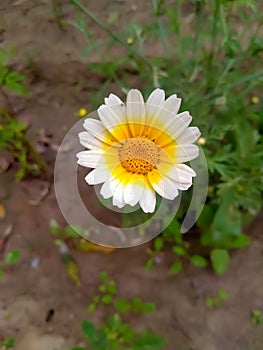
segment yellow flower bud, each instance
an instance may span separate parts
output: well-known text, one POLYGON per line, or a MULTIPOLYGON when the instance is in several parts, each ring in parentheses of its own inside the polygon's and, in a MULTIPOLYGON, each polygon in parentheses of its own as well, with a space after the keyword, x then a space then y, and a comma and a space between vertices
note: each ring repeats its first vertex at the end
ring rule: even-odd
POLYGON ((87 115, 87 110, 84 108, 80 108, 78 112, 78 115, 81 117, 83 117, 87 115))
POLYGON ((208 186, 208 193, 212 193, 214 189, 213 188, 212 186, 208 186))
POLYGON ((200 138, 199 138, 198 142, 200 145, 204 145, 206 143, 206 139, 202 137, 200 138))
POLYGON ((257 96, 253 96, 251 100, 252 103, 257 104, 259 103, 259 98, 257 96))
POLYGON ((126 41, 126 42, 128 45, 132 45, 134 41, 132 37, 128 37, 126 41))

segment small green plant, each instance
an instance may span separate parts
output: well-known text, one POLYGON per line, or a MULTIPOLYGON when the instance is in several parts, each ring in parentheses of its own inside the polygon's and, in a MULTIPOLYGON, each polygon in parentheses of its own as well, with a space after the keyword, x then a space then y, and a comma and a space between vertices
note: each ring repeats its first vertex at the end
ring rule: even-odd
POLYGON ((45 161, 36 151, 32 144, 27 138, 25 134, 27 126, 22 123, 15 118, 15 113, 9 98, 9 93, 28 95, 28 91, 24 84, 25 76, 15 70, 10 68, 8 65, 9 60, 13 57, 10 53, 10 50, 7 52, 0 48, 0 94, 3 96, 4 106, 0 106, 0 150, 5 149, 9 151, 18 162, 20 166, 16 174, 16 180, 20 180, 27 175, 37 176, 41 174, 47 175, 47 166, 45 161))
POLYGON ((0 91, 1 93, 4 97, 8 105, 10 104, 10 103, 6 94, 5 91, 6 90, 16 94, 28 95, 28 91, 25 85, 24 84, 25 80, 25 76, 14 69, 13 69, 8 66, 8 62, 13 58, 13 54, 11 50, 5 51, 4 50, 0 48, 0 91))
POLYGON ((0 282, 3 277, 4 275, 5 268, 16 263, 20 260, 21 254, 19 250, 15 249, 13 250, 11 250, 5 254, 4 258, 2 262, 0 262, 0 282))
POLYGON ((251 314, 251 321, 253 325, 262 325, 263 323, 263 315, 262 311, 258 310, 259 309, 254 309, 251 314))
MULTIPOLYGON (((114 313, 107 318, 105 324, 98 328, 88 321, 82 321, 82 329, 88 343, 87 349, 94 350, 159 350, 163 349, 164 345, 167 343, 165 338, 156 335, 150 332, 144 332, 139 334, 127 324, 123 322, 120 313, 135 312, 151 312, 155 310, 155 305, 152 303, 145 303, 138 297, 129 301, 123 298, 117 298, 117 292, 116 283, 112 280, 111 280, 106 272, 101 272, 100 277, 100 284, 98 288, 99 294, 94 296, 91 303, 88 307, 88 312, 94 312, 99 305, 110 305, 114 307, 114 313)), ((87 350, 83 347, 75 347, 71 350, 87 350)))
POLYGON ((88 342, 88 348, 80 347, 75 347, 71 350, 88 350, 86 349, 95 350, 141 350, 145 349, 154 350, 161 350, 166 344, 165 338, 161 337, 149 332, 138 334, 131 328, 126 324, 122 322, 121 318, 118 314, 114 314, 108 318, 105 324, 101 327, 97 329, 93 324, 87 321, 82 321, 82 330, 85 337, 88 342))
POLYGON ((95 311, 95 310, 100 303, 105 305, 113 303, 113 299, 116 294, 116 285, 114 281, 109 279, 108 275, 105 271, 100 274, 100 279, 101 283, 99 286, 98 290, 100 294, 98 295, 93 296, 92 301, 92 302, 88 307, 88 311, 91 312, 95 311))
POLYGON ((219 290, 216 296, 210 297, 206 297, 205 301, 205 305, 209 308, 213 308, 220 307, 222 302, 223 301, 227 300, 228 296, 227 292, 223 289, 219 289, 219 290))
POLYGON ((19 164, 19 168, 16 174, 16 180, 19 181, 27 175, 37 176, 41 174, 47 175, 47 165, 43 159, 36 151, 29 140, 25 137, 25 132, 27 128, 24 124, 13 118, 5 111, 0 109, 0 150, 5 149, 10 152, 13 156, 15 160, 17 160, 19 164))
POLYGON ((183 236, 180 232, 180 225, 178 220, 176 217, 164 231, 162 235, 154 239, 153 249, 148 249, 147 251, 149 258, 146 263, 145 266, 146 269, 151 270, 154 265, 155 260, 158 259, 158 256, 164 247, 165 243, 170 246, 172 246, 172 252, 176 255, 177 259, 170 267, 170 272, 175 275, 179 274, 183 268, 183 260, 189 261, 192 265, 196 267, 203 268, 207 266, 207 260, 205 257, 196 254, 192 255, 189 243, 184 240, 183 236))
POLYGON ((92 297, 92 302, 88 306, 88 312, 94 312, 99 305, 107 305, 112 304, 116 312, 124 313, 127 312, 141 312, 145 313, 154 311, 156 306, 152 303, 147 302, 143 302, 140 297, 136 297, 129 301, 123 298, 117 298, 117 289, 115 281, 111 280, 106 272, 102 272, 100 275, 100 279, 101 283, 98 289, 99 294, 92 297))

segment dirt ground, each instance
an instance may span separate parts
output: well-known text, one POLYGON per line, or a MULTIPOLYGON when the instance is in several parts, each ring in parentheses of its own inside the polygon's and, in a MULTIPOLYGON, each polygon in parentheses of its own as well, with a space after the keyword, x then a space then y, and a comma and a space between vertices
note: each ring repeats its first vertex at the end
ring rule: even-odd
MULTIPOLYGON (((91 315, 87 313, 87 307, 97 290, 99 273, 104 270, 116 281, 120 296, 128 299, 137 296, 156 304, 158 310, 152 314, 133 316, 126 320, 138 331, 149 329, 168 338, 167 350, 263 350, 263 335, 262 326, 253 326, 250 319, 252 309, 263 309, 263 244, 262 231, 263 213, 259 214, 247 230, 251 237, 251 244, 248 248, 233 252, 229 271, 221 277, 216 276, 209 268, 202 270, 186 265, 182 274, 176 277, 169 274, 169 265, 173 258, 172 253, 167 250, 159 264, 150 272, 145 270, 144 265, 147 259, 146 250, 150 243, 134 248, 120 249, 110 254, 72 252, 80 267, 82 285, 78 289, 67 275, 49 228, 49 220, 56 219, 61 225, 65 223, 56 201, 53 184, 47 197, 38 205, 31 205, 30 200, 40 194, 46 184, 40 180, 25 180, 18 184, 14 182, 14 168, 0 175, 0 201, 6 207, 7 217, 0 224, 1 231, 13 223, 13 232, 5 250, 20 249, 22 255, 20 263, 8 268, 0 284, 0 341, 6 337, 15 337, 15 350, 69 350, 83 341, 80 326, 81 320, 88 319, 99 325, 105 318, 108 309, 101 310, 91 315), (205 296, 214 296, 221 287, 227 291, 228 299, 218 308, 209 309, 205 305, 205 296), (46 323, 47 314, 52 308, 55 312, 53 318, 46 323), (32 262, 38 256, 39 262, 38 268, 32 268, 32 262)), ((0 3, 0 43, 2 47, 16 46, 16 61, 22 70, 31 62, 31 69, 27 69, 30 85, 30 98, 12 97, 12 102, 18 117, 31 125, 29 135, 34 142, 40 129, 52 134, 52 143, 58 146, 66 132, 76 121, 75 112, 81 107, 89 108, 89 96, 95 93, 100 83, 100 78, 90 73, 80 59, 80 51, 85 43, 83 36, 74 28, 67 26, 61 31, 54 19, 50 0, 7 0, 0 3)), ((114 11, 120 12, 119 31, 124 26, 127 16, 139 22, 148 18, 151 2, 133 1, 115 1, 101 0, 94 2, 84 1, 94 13, 104 20, 114 11)), ((52 169, 56 155, 56 147, 47 149, 44 155, 52 169)), ((67 1, 61 1, 64 18, 70 19, 73 11, 67 1)), ((88 57, 89 62, 99 60, 95 52, 88 57)), ((98 36, 105 35, 98 30, 98 36)))

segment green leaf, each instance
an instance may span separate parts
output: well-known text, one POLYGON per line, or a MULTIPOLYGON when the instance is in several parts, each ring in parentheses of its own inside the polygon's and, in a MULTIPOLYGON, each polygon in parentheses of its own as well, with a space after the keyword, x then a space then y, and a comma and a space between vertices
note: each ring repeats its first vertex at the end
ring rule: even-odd
POLYGON ((133 311, 141 311, 143 306, 143 302, 142 302, 141 298, 137 297, 133 299, 131 304, 132 306, 133 311))
POLYGON ((108 294, 105 295, 101 298, 103 299, 101 299, 104 304, 110 304, 112 301, 112 295, 108 294))
POLYGON ((1 65, 5 65, 7 59, 7 55, 3 49, 1 47, 0 49, 0 63, 1 65))
POLYGON ((142 307, 142 311, 146 313, 155 311, 156 309, 156 305, 153 303, 144 303, 142 307))
POLYGON ((164 231, 165 236, 171 237, 178 245, 182 244, 183 240, 182 234, 180 232, 180 226, 181 226, 179 222, 175 217, 172 221, 164 231))
POLYGON ((115 307, 117 310, 117 311, 121 312, 125 312, 130 311, 131 307, 131 305, 127 300, 123 299, 117 299, 115 302, 115 307))
POLYGON ((197 220, 196 224, 201 228, 206 228, 210 227, 212 221, 214 216, 215 208, 211 205, 206 204, 203 208, 201 213, 197 220))
POLYGON ((107 287, 105 285, 101 285, 99 286, 99 290, 101 293, 105 293, 107 291, 107 287))
POLYGON ((242 234, 236 238, 231 244, 231 248, 243 248, 249 245, 250 243, 250 239, 247 235, 243 234, 242 234))
POLYGON ((107 289, 108 293, 112 294, 113 295, 117 294, 116 293, 116 285, 114 281, 110 281, 109 285, 108 283, 107 289))
POLYGON ((0 269, 0 281, 2 280, 4 273, 4 271, 1 267, 0 269))
POLYGON ((223 300, 227 300, 228 296, 228 295, 227 291, 223 289, 219 289, 218 294, 219 298, 223 300))
POLYGON ((96 304, 94 303, 90 303, 92 304, 89 304, 87 309, 89 313, 90 312, 91 313, 95 311, 96 307, 96 304))
POLYGON ((55 219, 51 219, 53 220, 50 220, 49 224, 51 233, 56 236, 59 236, 61 233, 61 229, 60 229, 58 224, 56 220, 55 219))
POLYGON ((70 350, 86 350, 86 348, 80 347, 75 347, 70 350))
POLYGON ((26 87, 22 84, 25 79, 25 76, 16 71, 13 71, 9 70, 9 71, 5 78, 4 83, 5 87, 15 93, 23 94, 24 95, 28 95, 28 91, 26 87))
POLYGON ((82 227, 75 225, 67 225, 64 231, 65 236, 68 237, 77 238, 75 237, 83 236, 85 233, 85 229, 82 228, 82 227))
POLYGON ((200 267, 202 268, 207 266, 207 262, 206 258, 202 257, 204 256, 196 255, 194 255, 190 257, 190 261, 193 266, 200 267))
POLYGON ((151 258, 149 259, 148 259, 145 265, 145 268, 148 270, 152 270, 153 266, 154 260, 155 259, 151 258))
POLYGON ((6 348, 10 348, 14 346, 15 341, 14 338, 5 338, 3 342, 3 344, 6 348))
POLYGON ((155 251, 161 251, 161 248, 162 250, 164 244, 163 239, 162 237, 157 237, 154 241, 154 245, 155 251))
POLYGON ((256 309, 255 308, 252 312, 251 318, 252 324, 257 325, 259 325, 263 324, 263 314, 260 310, 256 309))
POLYGON ((109 316, 107 320, 107 325, 108 325, 113 329, 117 329, 122 323, 122 321, 120 315, 116 314, 109 316))
POLYGON ((21 255, 19 250, 12 250, 10 251, 6 254, 4 262, 5 262, 5 264, 9 265, 14 264, 20 259, 20 255, 21 255))
POLYGON ((107 272, 101 272, 100 275, 100 280, 104 282, 108 280, 108 276, 107 272))
POLYGON ((180 273, 182 269, 183 266, 181 261, 178 261, 176 262, 171 266, 170 271, 172 274, 176 275, 180 273))
POLYGON ((84 334, 87 338, 87 339, 91 340, 93 338, 97 335, 97 332, 93 324, 85 320, 85 321, 82 322, 82 330, 84 334))
POLYGON ((214 298, 210 297, 206 297, 205 302, 205 303, 208 308, 212 308, 214 305, 214 298))
POLYGON ((216 273, 221 275, 225 273, 227 271, 229 263, 229 255, 227 250, 223 249, 213 249, 210 254, 211 261, 212 265, 213 268, 216 273))
POLYGON ((216 232, 220 232, 221 235, 230 234, 235 236, 239 236, 242 232, 241 217, 240 213, 235 209, 234 204, 235 199, 235 195, 234 190, 230 189, 225 192, 221 203, 216 213, 211 226, 212 230, 216 232))
POLYGON ((165 338, 146 332, 141 335, 137 337, 134 341, 132 345, 132 349, 135 350, 159 350, 163 349, 163 346, 167 344, 167 340, 165 338))
POLYGON ((178 255, 181 256, 185 256, 187 253, 186 249, 184 247, 175 245, 174 247, 173 245, 173 252, 178 255))

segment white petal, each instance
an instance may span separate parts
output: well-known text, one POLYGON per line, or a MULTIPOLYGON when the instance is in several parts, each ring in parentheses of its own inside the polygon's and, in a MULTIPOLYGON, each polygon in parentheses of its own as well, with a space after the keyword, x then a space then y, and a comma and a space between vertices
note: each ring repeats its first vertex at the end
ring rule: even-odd
POLYGON ((196 174, 193 169, 188 166, 184 164, 179 164, 173 165, 167 172, 167 166, 165 163, 163 163, 158 164, 158 170, 162 175, 163 176, 171 178, 171 179, 179 182, 188 183, 188 182, 192 183, 192 177, 196 176, 196 174))
POLYGON ((124 105, 122 101, 119 97, 114 94, 111 93, 108 98, 105 98, 104 100, 106 105, 109 106, 120 105, 124 105))
POLYGON ((98 109, 97 111, 100 118, 105 128, 111 132, 111 130, 115 128, 116 126, 126 124, 125 107, 124 105, 117 105, 111 106, 101 105, 98 109))
POLYGON ((77 163, 80 165, 91 168, 95 168, 103 159, 103 152, 99 150, 87 150, 89 151, 84 151, 80 152, 76 155, 78 159, 77 163))
POLYGON ((185 164, 178 164, 175 166, 176 170, 176 171, 179 176, 180 181, 183 181, 184 178, 189 176, 194 177, 196 176, 196 173, 192 168, 185 164))
POLYGON ((179 164, 171 168, 169 172, 163 173, 158 167, 158 169, 162 174, 163 177, 167 177, 171 179, 174 183, 175 187, 179 189, 180 190, 186 190, 192 186, 192 178, 197 175, 196 174, 191 168, 184 164, 179 164))
POLYGON ((176 96, 178 95, 174 94, 173 94, 164 101, 161 107, 161 108, 166 115, 168 114, 170 118, 174 116, 178 113, 180 107, 181 101, 181 99, 176 96))
POLYGON ((101 149, 103 148, 105 144, 101 141, 95 137, 91 135, 87 132, 84 131, 84 132, 79 133, 80 144, 84 146, 85 148, 92 149, 101 149))
POLYGON ((110 172, 108 168, 105 166, 99 166, 94 170, 90 172, 89 173, 85 178, 86 182, 90 185, 94 185, 102 183, 110 179, 110 172))
POLYGON ((128 184, 125 187, 123 197, 124 202, 132 206, 136 205, 140 200, 144 190, 143 178, 142 176, 140 180, 137 175, 133 174, 132 174, 128 180, 128 184))
POLYGON ((90 118, 86 118, 83 124, 83 125, 90 135, 94 136, 100 139, 105 136, 105 128, 101 121, 94 119, 90 118))
POLYGON ((118 206, 116 207, 122 208, 125 204, 123 199, 124 189, 125 188, 123 184, 117 179, 111 178, 110 181, 110 186, 113 198, 113 205, 118 206))
POLYGON ((185 111, 179 114, 177 114, 177 118, 181 119, 182 120, 188 125, 191 123, 192 119, 192 117, 188 111, 185 111))
POLYGON ((121 201, 120 201, 114 197, 113 198, 113 205, 118 207, 119 208, 123 208, 125 205, 125 203, 121 201))
POLYGON ((175 157, 176 157, 176 161, 177 163, 181 163, 192 160, 198 157, 199 153, 199 149, 197 145, 191 144, 185 144, 181 146, 180 145, 176 146, 175 157))
POLYGON ((189 127, 178 137, 176 141, 180 144, 186 144, 193 143, 200 137, 201 133, 197 127, 189 127))
POLYGON ((177 197, 179 193, 176 184, 172 180, 166 177, 162 176, 161 177, 158 182, 156 182, 154 177, 153 177, 151 172, 149 173, 148 174, 148 178, 150 183, 153 187, 156 192, 164 198, 172 200, 177 197))
POLYGON ((152 188, 148 187, 144 189, 144 191, 139 203, 142 209, 145 213, 153 213, 155 209, 156 203, 156 196, 155 192, 152 188))
POLYGON ((169 119, 169 116, 162 113, 162 120, 161 118, 162 128, 159 134, 156 138, 156 143, 160 145, 161 147, 165 147, 167 145, 171 142, 171 138, 174 140, 184 132, 188 126, 183 120, 179 119, 175 116, 174 117, 169 119), (169 137, 164 138, 165 133, 169 137))
POLYGON ((88 132, 88 134, 101 141, 104 143, 111 145, 112 143, 116 142, 116 140, 113 136, 113 135, 108 132, 102 122, 98 120, 90 118, 87 118, 84 122, 83 126, 88 132))
POLYGON ((127 116, 127 120, 129 124, 131 133, 134 136, 140 136, 142 133, 144 129, 145 123, 145 104, 142 95, 139 90, 136 89, 132 89, 128 92, 127 97, 126 110, 127 116), (138 128, 136 128, 136 132, 132 124, 139 124, 142 126, 139 129, 139 135, 137 135, 137 130, 138 128))
POLYGON ((151 93, 146 102, 146 106, 147 118, 151 119, 159 110, 165 99, 165 94, 164 90, 157 88, 151 93))
POLYGON ((103 198, 107 199, 111 197, 112 197, 112 192, 110 184, 110 180, 107 181, 103 184, 101 188, 100 193, 103 197, 103 198))
POLYGON ((119 180, 113 180, 111 183, 111 187, 113 194, 113 198, 115 198, 117 202, 124 203, 124 201, 123 196, 125 187, 124 186, 119 180))

